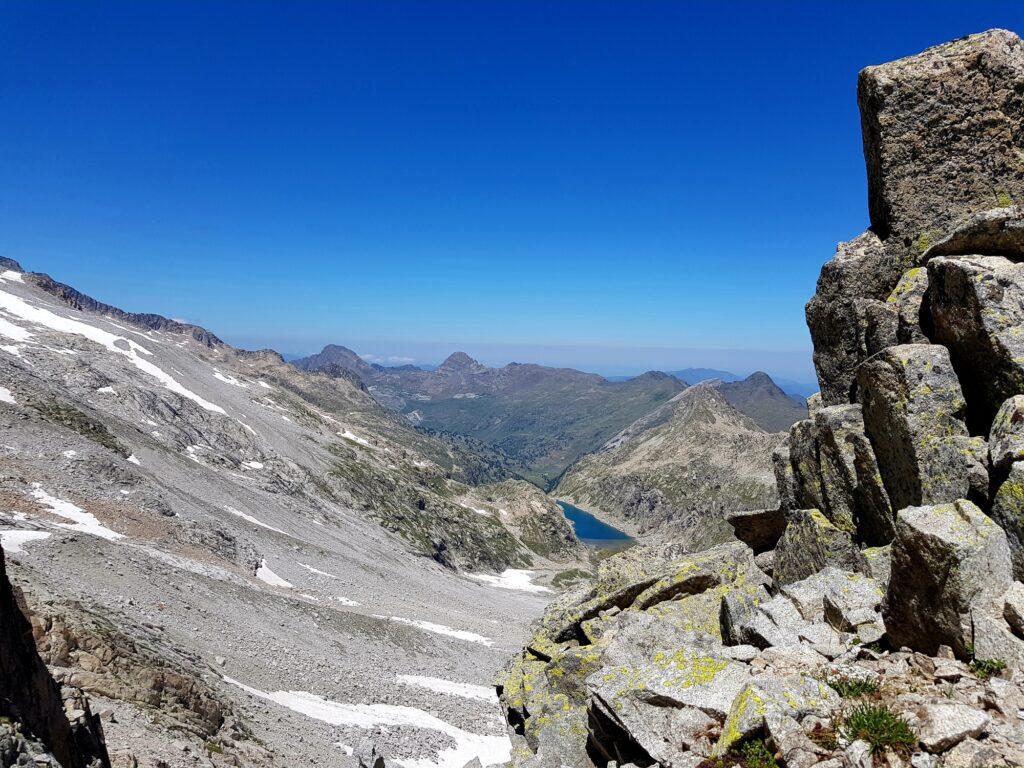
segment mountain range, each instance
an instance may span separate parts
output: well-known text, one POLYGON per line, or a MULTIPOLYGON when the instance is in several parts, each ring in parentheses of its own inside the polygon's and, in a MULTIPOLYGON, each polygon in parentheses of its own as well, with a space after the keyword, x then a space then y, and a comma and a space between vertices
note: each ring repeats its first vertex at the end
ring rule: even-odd
MULTIPOLYGON (((451 442, 455 434, 474 441, 475 450, 494 465, 546 488, 552 488, 561 474, 580 458, 600 448, 607 440, 671 399, 688 385, 676 375, 652 371, 639 376, 617 381, 572 369, 515 363, 499 368, 488 368, 461 351, 454 353, 435 369, 428 371, 410 366, 391 368, 370 364, 345 346, 327 345, 319 354, 292 361, 296 367, 335 375, 354 374, 380 403, 404 415, 410 422, 451 442)), ((729 380, 716 382, 728 402, 769 431, 782 431, 806 416, 805 404, 785 394, 767 375, 759 372, 741 381, 727 373, 729 380)), ((706 369, 691 369, 692 374, 723 373, 706 369)))

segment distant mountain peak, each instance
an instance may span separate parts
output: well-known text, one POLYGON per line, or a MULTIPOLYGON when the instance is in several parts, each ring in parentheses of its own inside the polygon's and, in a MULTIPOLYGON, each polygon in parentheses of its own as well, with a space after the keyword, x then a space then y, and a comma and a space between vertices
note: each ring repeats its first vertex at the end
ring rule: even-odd
POLYGON ((439 371, 449 371, 453 372, 466 371, 479 371, 487 368, 464 352, 458 351, 451 354, 438 368, 439 371))

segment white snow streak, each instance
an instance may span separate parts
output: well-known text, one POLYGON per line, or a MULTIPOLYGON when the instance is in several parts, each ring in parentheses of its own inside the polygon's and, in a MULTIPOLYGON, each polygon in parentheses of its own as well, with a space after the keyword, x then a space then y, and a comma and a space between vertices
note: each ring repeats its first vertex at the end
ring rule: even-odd
POLYGON ((450 681, 439 678, 409 675, 397 675, 398 682, 427 689, 439 693, 490 702, 497 704, 498 699, 494 688, 464 683, 450 681))
POLYGON ((292 584, 275 573, 268 567, 264 558, 255 574, 258 579, 270 585, 285 588, 294 588, 292 584))
POLYGON ((141 465, 141 461, 133 454, 127 458, 127 462, 137 465, 141 465))
POLYGON ((92 535, 112 541, 123 538, 122 534, 116 532, 102 525, 94 515, 83 510, 70 502, 59 499, 47 493, 36 483, 31 494, 40 503, 49 508, 51 512, 61 517, 74 521, 70 524, 62 523, 54 523, 60 527, 92 535))
POLYGON ((301 567, 310 572, 333 579, 339 578, 335 575, 318 569, 303 563, 296 563, 301 567))
POLYGON ((230 506, 226 506, 225 509, 232 514, 242 518, 249 522, 266 529, 286 535, 290 535, 287 532, 264 523, 256 518, 245 513, 230 506))
POLYGON ((263 463, 255 461, 249 461, 247 462, 243 462, 242 465, 243 466, 250 469, 263 469, 264 467, 263 463))
POLYGON ((225 375, 215 369, 214 374, 215 378, 225 383, 242 388, 247 388, 248 385, 233 377, 225 375))
MULTIPOLYGON (((101 345, 111 352, 125 356, 135 367, 159 381, 166 388, 182 396, 192 400, 205 409, 216 413, 225 414, 224 409, 204 399, 186 388, 171 376, 154 364, 140 357, 140 353, 149 356, 150 352, 136 342, 76 320, 58 315, 43 308, 34 306, 14 295, 0 291, 0 309, 24 320, 61 332, 82 336, 101 345)), ((0 325, 0 333, 6 335, 4 327, 0 325)), ((21 333, 25 333, 24 329, 20 329, 21 333)))
POLYGON ((10 390, 4 387, 0 386, 0 402, 3 402, 11 404, 18 404, 13 395, 10 390))
POLYGON ((445 749, 436 754, 436 759, 426 758, 403 759, 399 762, 406 768, 463 768, 472 758, 479 757, 482 765, 507 762, 511 756, 511 744, 507 735, 489 736, 467 732, 419 709, 406 706, 379 704, 349 704, 332 701, 308 692, 300 691, 286 691, 266 692, 252 688, 225 676, 224 681, 260 698, 268 700, 317 720, 338 726, 345 725, 368 729, 380 726, 404 726, 437 731, 451 738, 456 743, 455 747, 445 749))
POLYGON ((96 389, 96 393, 103 394, 107 394, 116 395, 117 393, 112 387, 108 386, 104 386, 96 389))
POLYGON ((463 630, 459 630, 443 625, 425 621, 392 616, 390 620, 419 628, 429 632, 453 637, 462 640, 477 643, 488 646, 493 645, 493 640, 484 636, 471 632, 463 630))
POLYGON ((339 433, 342 437, 350 440, 367 447, 372 447, 371 443, 365 439, 356 435, 349 430, 345 430, 344 432, 339 433))
POLYGON ((25 329, 0 317, 0 334, 15 341, 26 341, 32 338, 33 334, 25 329))
POLYGON ((530 582, 535 571, 515 569, 507 569, 499 575, 483 574, 470 574, 470 577, 496 587, 537 593, 552 591, 548 588, 530 582))

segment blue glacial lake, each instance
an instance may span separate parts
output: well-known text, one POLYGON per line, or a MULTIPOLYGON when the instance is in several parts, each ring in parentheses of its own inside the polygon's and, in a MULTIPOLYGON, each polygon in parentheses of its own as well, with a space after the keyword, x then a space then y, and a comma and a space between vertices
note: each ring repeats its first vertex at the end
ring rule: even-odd
POLYGON ((565 502, 557 501, 558 505, 562 508, 564 515, 572 524, 578 539, 589 546, 602 549, 623 549, 633 545, 634 541, 628 534, 601 521, 588 512, 565 502))

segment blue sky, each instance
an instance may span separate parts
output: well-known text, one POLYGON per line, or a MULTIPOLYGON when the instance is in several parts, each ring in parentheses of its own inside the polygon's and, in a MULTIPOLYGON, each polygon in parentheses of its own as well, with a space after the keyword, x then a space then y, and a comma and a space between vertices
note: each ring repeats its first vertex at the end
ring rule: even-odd
POLYGON ((703 365, 811 378, 803 306, 837 241, 853 237, 867 225, 865 181, 854 89, 858 69, 996 25, 1024 32, 1024 4, 1017 2, 560 2, 258 2, 8 2, 0 3, 0 252, 118 306, 197 321, 236 345, 305 353, 333 341, 374 356, 436 362, 458 347, 493 365, 513 360, 568 364, 609 373, 703 365))

